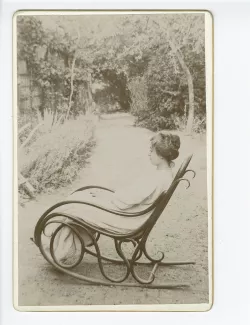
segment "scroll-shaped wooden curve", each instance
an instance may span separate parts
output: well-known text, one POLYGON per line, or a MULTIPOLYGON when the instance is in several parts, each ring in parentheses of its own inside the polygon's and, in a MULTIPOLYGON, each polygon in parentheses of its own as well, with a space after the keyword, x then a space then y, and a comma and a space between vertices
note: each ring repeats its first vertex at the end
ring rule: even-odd
MULTIPOLYGON (((188 285, 184 283, 155 283, 156 273, 157 268, 161 266, 194 264, 196 263, 188 261, 164 262, 164 252, 159 252, 161 256, 157 258, 151 257, 146 248, 148 236, 167 205, 179 183, 183 182, 187 182, 187 189, 190 185, 190 181, 183 176, 189 172, 192 172, 195 178, 195 172, 187 168, 192 158, 192 154, 184 160, 175 177, 169 189, 161 194, 159 197, 151 206, 144 210, 136 213, 131 213, 111 210, 99 205, 77 200, 70 200, 61 202, 46 210, 38 221, 35 228, 33 241, 39 248, 45 259, 57 269, 77 279, 82 280, 87 284, 137 287, 135 286, 150 288, 173 288, 184 287, 188 285), (105 211, 118 216, 128 217, 128 223, 130 218, 134 218, 149 214, 142 226, 125 233, 121 230, 120 232, 114 232, 109 229, 102 228, 92 224, 82 218, 70 214, 53 211, 57 208, 71 203, 85 205, 89 205, 97 209, 105 211), (54 249, 55 238, 63 227, 68 227, 75 235, 79 241, 80 245, 80 252, 75 261, 70 264, 64 264, 57 259, 54 249), (71 271, 81 264, 87 254, 97 258, 99 269, 103 278, 94 278, 71 271), (102 255, 99 242, 100 236, 106 236, 113 240, 115 249, 119 259, 112 258, 102 255), (116 277, 108 275, 104 268, 105 262, 123 266, 124 270, 124 274, 120 277, 116 277), (59 224, 56 229, 50 236, 50 242, 49 249, 45 250, 42 240, 42 236, 46 234, 46 227, 52 224, 59 224), (135 267, 139 265, 144 266, 152 266, 148 278, 143 278, 139 276, 135 267), (131 257, 127 257, 123 249, 123 244, 129 242, 133 244, 133 250, 131 257), (84 230, 91 240, 91 244, 87 246, 80 234, 78 229, 84 230), (129 283, 126 281, 130 275, 135 279, 135 283, 129 283), (139 261, 143 256, 146 261, 139 261), (61 220, 63 218, 69 221, 61 220)), ((112 190, 104 187, 96 186, 87 186, 79 189, 76 191, 82 191, 93 188, 96 188, 112 192, 112 190)))

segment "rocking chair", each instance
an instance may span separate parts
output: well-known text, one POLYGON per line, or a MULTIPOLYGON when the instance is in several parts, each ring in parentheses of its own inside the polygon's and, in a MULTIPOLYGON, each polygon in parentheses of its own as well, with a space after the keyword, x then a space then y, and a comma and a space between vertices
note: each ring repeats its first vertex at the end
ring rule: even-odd
MULTIPOLYGON (((182 180, 188 183, 187 189, 190 185, 190 181, 183 176, 187 173, 192 171, 194 179, 195 175, 195 171, 187 169, 192 158, 192 154, 184 160, 168 190, 162 193, 153 204, 143 211, 134 213, 123 212, 114 210, 110 210, 104 207, 94 204, 76 200, 67 201, 63 201, 54 205, 46 211, 45 211, 36 224, 32 241, 36 244, 44 258, 58 270, 79 280, 83 281, 87 284, 95 285, 114 286, 140 287, 149 288, 176 288, 189 286, 188 284, 166 283, 154 283, 156 271, 158 267, 162 266, 195 264, 195 262, 185 261, 167 262, 163 261, 165 253, 161 252, 161 257, 157 259, 151 257, 146 249, 147 238, 165 208, 178 185, 182 180), (57 208, 71 203, 78 204, 88 205, 115 215, 130 218, 134 218, 148 214, 148 216, 141 226, 128 232, 120 231, 115 232, 109 229, 104 229, 92 224, 85 220, 83 215, 81 218, 74 215, 52 211, 57 208), (57 260, 54 250, 54 242, 58 232, 64 227, 69 227, 77 237, 81 244, 81 251, 76 261, 69 265, 65 265, 57 260), (74 272, 70 270, 77 267, 82 261, 85 254, 88 254, 97 258, 98 265, 101 273, 105 279, 97 279, 74 272), (114 259, 101 254, 98 242, 101 236, 105 236, 111 238, 114 242, 115 249, 120 259, 114 259), (119 278, 112 277, 104 272, 104 261, 125 267, 125 275, 119 278), (55 231, 51 234, 50 239, 49 250, 45 249, 42 241, 42 237, 45 233, 45 228, 52 223, 59 224, 55 231), (148 278, 144 279, 139 276, 134 268, 139 265, 151 266, 152 268, 148 278), (122 244, 129 242, 133 244, 133 249, 132 257, 128 258, 125 255, 122 248, 122 244), (91 245, 85 245, 83 238, 80 235, 77 227, 84 230, 92 240, 91 245), (58 217, 65 217, 71 221, 67 223, 58 219, 58 217), (126 281, 130 275, 135 279, 134 283, 126 281), (147 263, 139 261, 143 255, 147 259, 147 263), (92 246, 94 250, 88 247, 92 246)), ((97 186, 85 186, 74 192, 83 191, 89 189, 97 189, 114 192, 108 188, 97 186)))

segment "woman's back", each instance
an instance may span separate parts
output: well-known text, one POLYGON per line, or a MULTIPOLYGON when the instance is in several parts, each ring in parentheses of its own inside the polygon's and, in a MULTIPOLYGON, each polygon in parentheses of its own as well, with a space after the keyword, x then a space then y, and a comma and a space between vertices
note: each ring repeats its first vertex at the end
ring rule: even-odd
POLYGON ((168 189, 171 184, 173 178, 171 169, 156 170, 140 178, 135 182, 129 186, 116 190, 114 195, 113 204, 119 209, 133 212, 142 210, 153 203, 160 195, 163 191, 168 189))

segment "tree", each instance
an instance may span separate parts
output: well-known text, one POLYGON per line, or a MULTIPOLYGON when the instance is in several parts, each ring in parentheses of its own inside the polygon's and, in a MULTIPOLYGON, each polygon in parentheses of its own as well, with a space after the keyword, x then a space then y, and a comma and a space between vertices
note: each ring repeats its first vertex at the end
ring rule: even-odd
POLYGON ((204 56, 205 55, 204 44, 204 19, 205 19, 203 14, 195 14, 191 15, 189 14, 183 15, 168 15, 162 18, 160 22, 154 20, 153 22, 158 26, 160 32, 163 37, 165 36, 173 52, 177 58, 186 76, 189 94, 189 110, 187 123, 186 127, 186 131, 189 135, 192 131, 194 116, 195 104, 194 97, 194 93, 193 78, 189 67, 187 62, 186 64, 185 54, 187 57, 190 52, 196 53, 200 53, 204 56))
POLYGON ((204 119, 205 99, 204 17, 200 14, 166 14, 162 15, 114 15, 52 16, 26 17, 20 26, 19 53, 23 58, 27 58, 35 72, 34 74, 46 99, 43 103, 44 108, 52 103, 56 110, 59 102, 64 101, 64 115, 68 118, 77 114, 85 104, 89 108, 93 102, 98 99, 98 93, 94 94, 92 85, 99 83, 102 87, 99 92, 100 98, 105 95, 108 102, 117 102, 126 110, 132 109, 132 113, 147 122, 144 126, 149 127, 151 122, 153 129, 178 127, 175 120, 176 115, 184 120, 187 112, 186 130, 191 133, 194 116, 204 119), (35 51, 28 49, 41 46, 45 47, 45 55, 39 59, 34 55, 35 51), (31 24, 36 30, 36 38, 32 41, 27 38, 27 29, 31 24), (131 86, 141 87, 141 95, 136 97, 136 90, 131 86), (56 104, 51 99, 54 95, 57 99, 56 104), (135 102, 142 100, 139 106, 135 102), (132 91, 135 96, 131 101, 132 91), (142 96, 148 99, 143 101, 142 96))
POLYGON ((189 111, 186 129, 186 133, 191 134, 193 125, 194 115, 194 93, 193 78, 189 69, 186 63, 185 62, 182 52, 177 48, 171 36, 169 34, 168 40, 169 38, 169 43, 172 49, 176 55, 183 70, 186 76, 187 80, 188 87, 189 93, 189 111))

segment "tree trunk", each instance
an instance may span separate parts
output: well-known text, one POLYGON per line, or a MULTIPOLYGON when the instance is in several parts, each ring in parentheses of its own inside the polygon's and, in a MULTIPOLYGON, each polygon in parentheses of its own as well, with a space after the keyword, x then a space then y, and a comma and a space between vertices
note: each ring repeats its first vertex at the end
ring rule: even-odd
POLYGON ((72 98, 74 90, 74 83, 73 85, 74 77, 74 70, 76 58, 76 52, 75 52, 71 68, 71 89, 70 93, 69 102, 68 109, 66 115, 66 120, 68 119, 72 104, 72 98))
POLYGON ((186 72, 188 85, 189 95, 189 105, 188 118, 187 122, 186 129, 187 134, 191 134, 192 132, 194 117, 194 97, 193 80, 191 74, 188 69, 188 72, 186 72))
POLYGON ((91 72, 88 72, 87 83, 87 87, 88 103, 88 113, 93 113, 93 108, 92 110, 93 105, 92 88, 92 77, 91 72))
POLYGON ((175 53, 181 66, 183 70, 186 75, 188 87, 189 97, 189 105, 188 118, 187 122, 186 129, 187 134, 191 134, 192 132, 194 116, 194 96, 193 79, 189 69, 184 60, 182 53, 177 48, 169 36, 169 41, 171 48, 175 53))
POLYGON ((78 36, 76 50, 75 50, 73 59, 71 67, 71 89, 70 93, 68 109, 66 115, 66 119, 68 119, 72 104, 72 98, 74 90, 74 83, 73 85, 74 77, 74 71, 75 65, 77 54, 77 50, 79 45, 80 39, 80 32, 78 28, 77 34, 78 32, 78 36))
POLYGON ((92 77, 91 72, 88 72, 88 94, 90 103, 92 103, 93 100, 92 95, 92 77))

